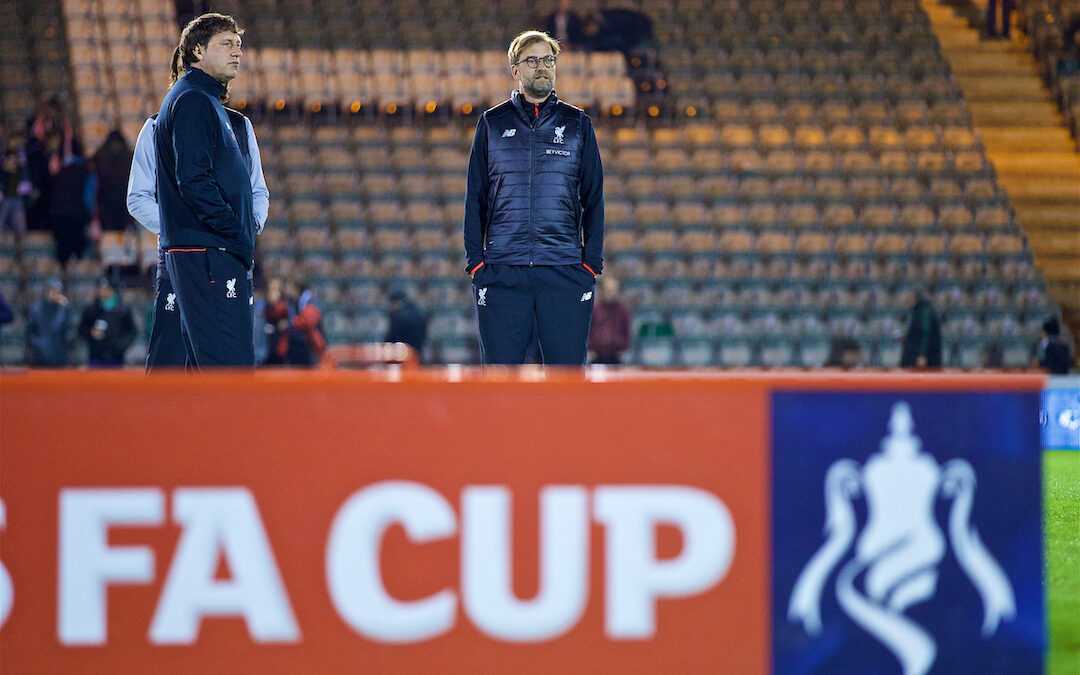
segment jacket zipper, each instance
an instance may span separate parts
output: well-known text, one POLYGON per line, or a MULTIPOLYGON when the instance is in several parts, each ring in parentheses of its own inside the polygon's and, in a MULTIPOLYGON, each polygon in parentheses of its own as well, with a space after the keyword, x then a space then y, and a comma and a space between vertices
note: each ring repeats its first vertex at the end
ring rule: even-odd
POLYGON ((538 105, 534 104, 535 114, 534 118, 530 121, 530 145, 529 198, 530 256, 529 267, 534 266, 535 248, 536 235, 534 221, 534 172, 535 150, 535 139, 536 121, 538 120, 539 110, 538 105))

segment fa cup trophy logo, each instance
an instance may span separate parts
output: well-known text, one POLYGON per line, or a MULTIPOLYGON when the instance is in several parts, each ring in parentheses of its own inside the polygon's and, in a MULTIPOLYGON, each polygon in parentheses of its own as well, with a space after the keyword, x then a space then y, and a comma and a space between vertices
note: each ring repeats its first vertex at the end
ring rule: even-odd
POLYGON ((973 466, 961 458, 939 465, 931 455, 921 452, 921 440, 913 434, 914 423, 909 405, 901 401, 893 406, 889 426, 890 434, 881 442, 881 452, 871 456, 864 466, 846 458, 832 464, 825 479, 826 541, 799 574, 790 599, 788 619, 802 624, 809 635, 820 634, 822 627, 819 605, 822 590, 832 571, 850 549, 857 525, 853 501, 864 495, 867 507, 867 524, 855 542, 854 556, 839 569, 836 584, 837 602, 852 621, 879 641, 897 658, 905 675, 925 674, 935 662, 938 646, 928 631, 903 614, 909 607, 935 596, 938 577, 937 567, 946 554, 944 536, 935 518, 934 505, 938 495, 952 502, 948 520, 948 534, 955 558, 981 596, 983 607, 982 636, 992 636, 1001 621, 1011 619, 1015 613, 1014 595, 1010 582, 969 521, 976 482, 973 466))

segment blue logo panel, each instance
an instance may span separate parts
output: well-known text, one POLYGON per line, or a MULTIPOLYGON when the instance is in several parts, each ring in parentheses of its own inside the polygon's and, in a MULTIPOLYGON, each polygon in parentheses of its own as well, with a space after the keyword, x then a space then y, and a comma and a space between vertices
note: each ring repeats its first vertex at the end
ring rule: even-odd
POLYGON ((1042 393, 1042 409, 1040 415, 1040 424, 1042 428, 1042 449, 1063 450, 1080 450, 1080 378, 1072 377, 1052 377, 1048 386, 1042 393))
POLYGON ((773 465, 773 668, 775 673, 952 673, 1041 672, 1045 638, 1041 577, 1042 569, 1039 398, 1038 393, 856 393, 778 392, 772 395, 773 465))

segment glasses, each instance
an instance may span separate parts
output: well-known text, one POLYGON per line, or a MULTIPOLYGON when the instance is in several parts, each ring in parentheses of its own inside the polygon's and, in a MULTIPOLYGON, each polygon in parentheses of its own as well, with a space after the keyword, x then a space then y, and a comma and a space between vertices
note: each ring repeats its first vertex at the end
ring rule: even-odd
POLYGON ((523 63, 527 64, 529 68, 534 69, 538 68, 541 63, 548 68, 552 68, 556 66, 556 57, 552 55, 552 56, 539 57, 533 56, 527 57, 516 62, 512 65, 519 65, 523 63))

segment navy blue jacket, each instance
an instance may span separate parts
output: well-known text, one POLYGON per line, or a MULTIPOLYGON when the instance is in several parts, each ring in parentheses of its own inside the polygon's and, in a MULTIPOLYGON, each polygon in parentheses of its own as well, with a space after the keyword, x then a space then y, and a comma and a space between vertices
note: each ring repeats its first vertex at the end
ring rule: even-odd
POLYGON ((223 249, 239 257, 249 265, 253 259, 256 227, 252 204, 253 199, 249 170, 225 108, 219 100, 225 86, 199 69, 192 68, 172 86, 162 103, 155 132, 155 145, 157 156, 157 193, 161 223, 160 244, 163 249, 194 247, 210 247, 223 249))
POLYGON ((559 101, 554 93, 541 105, 526 104, 518 91, 513 91, 511 99, 484 112, 478 122, 470 156, 464 225, 467 271, 472 272, 482 262, 524 265, 549 265, 586 264, 596 275, 602 272, 604 227, 603 175, 601 161, 591 120, 581 109, 559 101), (532 115, 526 115, 525 107, 532 109, 532 115))

